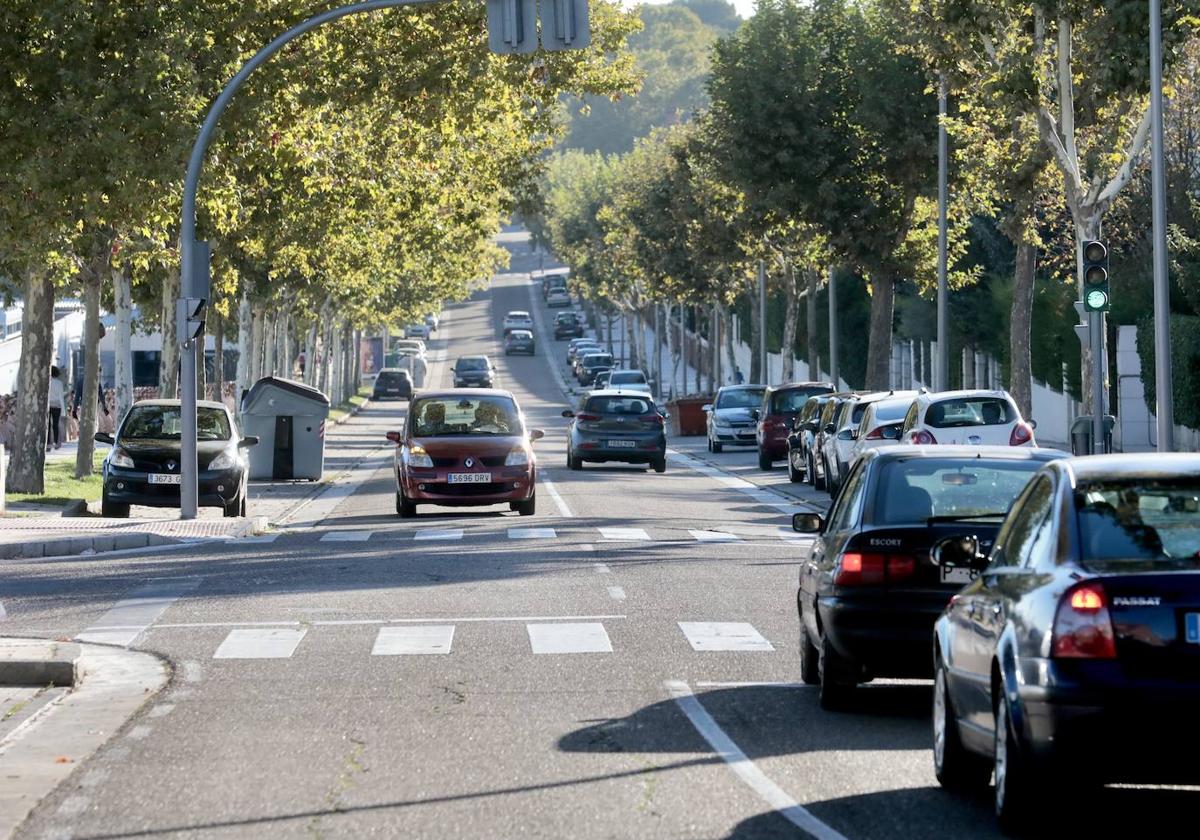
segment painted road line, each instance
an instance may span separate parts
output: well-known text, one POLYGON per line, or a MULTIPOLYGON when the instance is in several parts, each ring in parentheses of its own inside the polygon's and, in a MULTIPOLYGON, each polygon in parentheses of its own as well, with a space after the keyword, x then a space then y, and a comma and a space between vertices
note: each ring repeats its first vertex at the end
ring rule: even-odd
POLYGON ((557 535, 555 529, 551 528, 508 528, 508 539, 555 539, 557 535))
POLYGON ((127 647, 144 631, 149 627, 179 598, 197 588, 200 582, 199 578, 192 577, 172 580, 154 581, 132 590, 127 597, 118 601, 93 624, 75 637, 75 641, 123 646, 127 647))
POLYGON ((526 624, 533 654, 610 653, 612 649, 611 643, 603 625, 599 623, 563 623, 559 624, 526 624))
POLYGON ((648 541, 650 538, 648 534, 644 529, 629 527, 599 527, 598 529, 603 539, 611 541, 648 541))
POLYGON ((372 651, 372 655, 413 655, 450 654, 455 630, 454 625, 422 625, 418 626, 384 627, 379 629, 372 651))
POLYGON ((414 540, 419 541, 448 541, 461 540, 463 537, 463 529, 459 528, 457 529, 423 529, 415 531, 414 540))
POLYGON ((695 685, 699 688, 767 688, 790 689, 814 689, 819 686, 792 682, 754 681, 698 681, 695 685))
POLYGON ((319 542, 365 542, 369 540, 374 532, 370 531, 331 531, 326 533, 320 538, 319 542))
POLYGON ((739 537, 731 533, 712 530, 689 530, 688 532, 695 540, 705 542, 736 542, 740 541, 739 537))
POLYGON ((685 635, 694 650, 703 652, 718 651, 774 651, 773 646, 748 623, 738 622, 678 622, 678 625, 685 635))
POLYGON ((814 534, 805 534, 794 531, 790 526, 780 526, 778 533, 780 539, 786 542, 804 546, 811 546, 816 538, 814 534))
POLYGON ((626 595, 625 591, 622 587, 616 586, 610 586, 608 589, 608 593, 611 598, 615 600, 626 600, 626 595))
MULTIPOLYGON (((306 622, 314 626, 338 626, 408 624, 511 622, 532 622, 622 620, 628 616, 621 614, 604 614, 600 615, 480 616, 456 617, 437 616, 420 618, 411 617, 384 619, 333 619, 306 622)), ((232 621, 228 622, 203 622, 154 625, 153 629, 252 628, 299 628, 303 624, 298 621, 256 621, 243 622, 232 621)))
POLYGON ((612 572, 611 568, 607 564, 603 563, 594 563, 593 566, 595 570, 598 574, 611 574, 612 572))
POLYGON ((291 657, 308 630, 304 628, 272 628, 270 629, 235 629, 230 632, 214 654, 213 659, 275 659, 291 657))
POLYGON ((279 534, 270 534, 266 535, 261 535, 231 539, 227 541, 230 545, 245 545, 249 544, 256 545, 274 543, 278 538, 279 534))
POLYGON ((0 620, 4 620, 7 616, 7 613, 4 607, 3 602, 0 602, 0 620))
POLYGON ((569 507, 551 480, 543 475, 541 481, 554 502, 561 516, 565 518, 572 518, 573 514, 569 507))
POLYGON ((715 752, 745 784, 785 819, 818 840, 848 840, 844 836, 817 818, 789 795, 755 765, 714 720, 684 681, 666 681, 665 687, 680 709, 715 752))

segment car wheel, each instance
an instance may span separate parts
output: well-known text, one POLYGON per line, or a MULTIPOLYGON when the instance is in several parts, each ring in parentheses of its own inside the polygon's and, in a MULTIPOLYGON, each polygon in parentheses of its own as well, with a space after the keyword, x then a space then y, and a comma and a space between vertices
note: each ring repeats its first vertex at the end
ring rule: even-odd
POLYGON ((656 458, 652 463, 653 468, 656 473, 665 473, 666 469, 666 459, 664 454, 663 456, 656 458))
POLYGON ((578 471, 583 469, 583 460, 577 457, 568 449, 567 461, 568 467, 571 470, 578 471))
POLYGON ((817 490, 826 490, 826 485, 825 476, 816 472, 816 460, 810 453, 809 458, 809 470, 812 480, 812 486, 817 490))
POLYGON ((243 515, 243 506, 240 498, 232 501, 227 504, 223 505, 223 516, 226 518, 234 518, 243 515))
POLYGON ((760 448, 758 452, 758 465, 761 470, 770 471, 773 467, 773 461, 765 451, 760 448))
POLYGON ((241 499, 240 510, 240 516, 244 517, 247 515, 248 503, 248 498, 246 493, 244 492, 241 499))
POLYGON ((800 483, 803 479, 803 473, 794 466, 792 454, 789 452, 787 465, 789 481, 793 483, 800 483))
POLYGON ((723 450, 723 444, 717 441, 713 441, 711 444, 711 451, 714 453, 721 453, 723 450))
POLYGON ((408 500, 403 494, 403 492, 398 490, 396 494, 396 509, 397 513, 400 518, 411 518, 416 516, 416 504, 408 500))
POLYGON ((521 516, 533 516, 536 512, 536 493, 527 500, 520 502, 516 502, 510 503, 510 508, 515 511, 521 516))
POLYGON ((934 743, 933 747, 935 774, 940 784, 948 790, 964 792, 981 789, 987 785, 991 776, 992 769, 986 759, 968 751, 962 743, 958 725, 958 720, 948 693, 947 670, 939 656, 935 676, 932 721, 934 743))
POLYGON ((1008 833, 1019 829, 1028 822, 1035 786, 1032 779, 1032 769, 1022 752, 1016 735, 1007 698, 1002 694, 997 698, 994 719, 994 804, 997 821, 1002 831, 1008 833))
POLYGON ((801 681, 807 685, 820 685, 819 662, 819 652, 808 634, 802 613, 799 616, 800 620, 799 641, 800 665, 800 673, 801 681))
POLYGON ((101 507, 102 516, 106 518, 128 518, 130 511, 130 505, 120 503, 112 502, 108 499, 107 494, 102 494, 101 507))
POLYGON ((821 640, 818 651, 819 699, 820 706, 829 712, 845 709, 856 686, 855 682, 846 678, 845 674, 849 670, 847 664, 831 645, 830 640, 826 637, 821 640))

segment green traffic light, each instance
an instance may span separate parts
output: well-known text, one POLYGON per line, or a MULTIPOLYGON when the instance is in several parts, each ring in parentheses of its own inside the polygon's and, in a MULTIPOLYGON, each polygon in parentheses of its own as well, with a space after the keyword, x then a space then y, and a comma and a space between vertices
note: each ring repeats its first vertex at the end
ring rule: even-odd
POLYGON ((1101 289, 1092 289, 1087 292, 1085 298, 1086 308, 1091 311, 1102 311, 1107 309, 1109 300, 1107 292, 1101 289))

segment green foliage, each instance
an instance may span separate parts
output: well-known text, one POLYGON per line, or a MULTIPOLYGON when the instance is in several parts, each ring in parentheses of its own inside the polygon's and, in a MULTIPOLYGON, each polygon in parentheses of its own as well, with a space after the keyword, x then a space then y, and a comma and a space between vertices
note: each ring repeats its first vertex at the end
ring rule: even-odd
MULTIPOLYGON (((1170 320, 1174 398, 1173 405, 1175 423, 1192 428, 1200 428, 1200 317, 1175 315, 1170 320)), ((1155 334, 1153 318, 1148 316, 1138 322, 1137 343, 1147 407, 1152 413, 1156 411, 1155 349, 1154 344, 1155 334)))

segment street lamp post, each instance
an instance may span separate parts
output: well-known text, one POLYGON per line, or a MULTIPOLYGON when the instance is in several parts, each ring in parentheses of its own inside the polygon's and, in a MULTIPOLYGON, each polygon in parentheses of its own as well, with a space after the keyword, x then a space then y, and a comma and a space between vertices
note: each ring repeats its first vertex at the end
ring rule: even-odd
POLYGON ((1160 0, 1149 0, 1151 81, 1153 266, 1157 448, 1160 452, 1173 451, 1173 392, 1169 305, 1168 251, 1166 232, 1166 186, 1163 119, 1162 42, 1160 0))
POLYGON ((943 391, 949 388, 948 264, 948 139, 945 124, 947 109, 947 87, 945 76, 939 78, 938 180, 938 255, 937 278, 937 353, 934 382, 935 390, 943 391))

